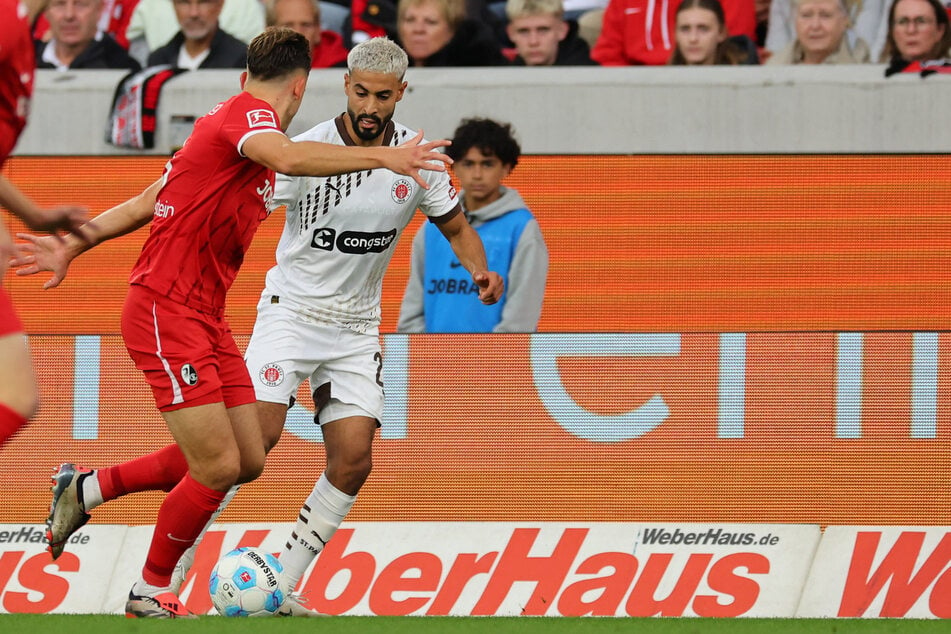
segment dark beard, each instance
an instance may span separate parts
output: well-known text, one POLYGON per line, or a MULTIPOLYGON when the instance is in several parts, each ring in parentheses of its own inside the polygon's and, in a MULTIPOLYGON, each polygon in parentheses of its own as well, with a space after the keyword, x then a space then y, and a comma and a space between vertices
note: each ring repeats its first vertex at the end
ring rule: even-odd
POLYGON ((386 124, 389 120, 383 121, 376 117, 366 116, 356 117, 353 112, 348 111, 348 115, 351 121, 352 128, 357 137, 364 141, 373 141, 382 134, 386 124), (358 119, 368 119, 374 122, 377 126, 373 131, 362 129, 358 124, 358 119))

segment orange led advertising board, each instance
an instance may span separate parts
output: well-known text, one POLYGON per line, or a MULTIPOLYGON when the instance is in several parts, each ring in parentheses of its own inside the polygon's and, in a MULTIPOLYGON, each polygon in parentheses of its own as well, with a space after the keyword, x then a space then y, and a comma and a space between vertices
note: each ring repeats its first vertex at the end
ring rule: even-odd
MULTIPOLYGON (((393 335, 409 264, 410 237, 423 220, 417 217, 398 246, 384 286, 383 321, 387 412, 374 452, 374 470, 349 520, 492 520, 773 522, 777 523, 949 525, 951 511, 943 492, 949 490, 948 314, 951 303, 951 191, 948 156, 829 156, 524 156, 509 180, 535 212, 550 251, 551 267, 538 335, 393 335)), ((145 236, 139 231, 80 256, 62 287, 43 292, 41 278, 4 277, 29 333, 42 388, 43 409, 31 426, 0 451, 0 517, 9 522, 42 522, 46 515, 49 470, 64 460, 96 467, 132 458, 171 442, 145 385, 130 362, 117 333, 127 276, 145 236)), ((165 158, 17 157, 4 172, 41 203, 80 202, 98 212, 140 191, 160 174, 165 158)), ((306 387, 261 480, 246 486, 224 514, 222 521, 291 521, 324 466, 306 387)), ((251 331, 254 309, 282 227, 279 211, 264 223, 229 298, 229 319, 243 347, 251 331)), ((97 508, 94 522, 151 524, 162 494, 140 494, 97 508)))
MULTIPOLYGON (((951 511, 946 494, 951 464, 948 337, 942 333, 829 333, 669 334, 598 333, 515 335, 386 335, 383 376, 389 400, 374 451, 374 470, 348 519, 384 521, 607 521, 950 525, 951 511)), ((32 346, 43 389, 41 414, 1 451, 0 516, 7 522, 42 522, 46 515, 50 469, 66 460, 96 467, 130 459, 172 442, 118 336, 33 336, 32 346)), ((260 480, 245 486, 226 511, 223 521, 292 521, 323 468, 324 457, 305 386, 260 480)), ((135 494, 95 509, 96 522, 152 524, 160 494, 135 494)))
MULTIPOLYGON (((505 183, 518 189, 538 219, 550 252, 550 273, 539 331, 547 332, 695 332, 797 330, 947 329, 951 294, 947 265, 951 258, 951 155, 819 156, 525 156, 505 183)), ((5 278, 31 333, 68 334, 117 331, 127 277, 145 236, 142 231, 96 249, 76 261, 67 283, 54 294, 42 291, 37 279, 5 278)), ((41 203, 78 202, 98 212, 137 193, 160 176, 166 158, 16 157, 5 166, 5 174, 41 203)), ((283 224, 277 212, 262 225, 229 298, 229 317, 234 330, 250 332, 255 306, 283 224)), ((397 246, 384 286, 382 332, 393 332, 409 268, 410 241, 422 218, 416 218, 397 246)))

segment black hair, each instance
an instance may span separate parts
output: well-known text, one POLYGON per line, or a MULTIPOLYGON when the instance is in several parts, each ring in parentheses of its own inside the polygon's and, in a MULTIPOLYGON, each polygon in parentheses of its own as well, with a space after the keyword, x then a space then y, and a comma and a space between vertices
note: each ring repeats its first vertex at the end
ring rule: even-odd
POLYGON ((469 118, 462 121, 455 131, 452 139, 452 143, 447 149, 447 154, 454 160, 460 160, 473 147, 479 149, 484 155, 497 157, 503 164, 514 168, 517 164, 521 152, 519 144, 514 137, 514 133, 510 123, 500 123, 488 118, 469 118))

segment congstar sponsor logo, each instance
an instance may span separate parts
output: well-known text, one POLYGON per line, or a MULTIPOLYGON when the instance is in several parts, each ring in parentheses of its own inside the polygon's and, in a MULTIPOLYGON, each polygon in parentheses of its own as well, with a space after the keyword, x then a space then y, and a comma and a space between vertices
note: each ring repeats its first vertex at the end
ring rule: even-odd
POLYGON ((345 231, 338 234, 333 228, 319 228, 314 230, 311 243, 312 248, 331 251, 335 248, 342 253, 357 254, 379 253, 385 251, 395 241, 397 234, 396 229, 383 232, 367 232, 345 231))

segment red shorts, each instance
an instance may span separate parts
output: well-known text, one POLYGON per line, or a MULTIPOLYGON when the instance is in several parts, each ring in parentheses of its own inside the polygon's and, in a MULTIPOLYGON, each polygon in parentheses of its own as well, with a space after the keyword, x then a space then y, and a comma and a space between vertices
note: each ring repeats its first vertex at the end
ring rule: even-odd
POLYGON ((121 320, 121 331, 127 349, 137 368, 142 371, 151 386, 158 410, 167 411, 219 402, 231 407, 255 402, 255 393, 243 358, 224 319, 216 318, 165 298, 140 285, 132 285, 124 305, 121 320))
POLYGON ((22 323, 18 317, 13 305, 12 301, 7 292, 0 286, 0 336, 4 336, 16 333, 22 333, 24 330, 22 323))

